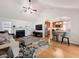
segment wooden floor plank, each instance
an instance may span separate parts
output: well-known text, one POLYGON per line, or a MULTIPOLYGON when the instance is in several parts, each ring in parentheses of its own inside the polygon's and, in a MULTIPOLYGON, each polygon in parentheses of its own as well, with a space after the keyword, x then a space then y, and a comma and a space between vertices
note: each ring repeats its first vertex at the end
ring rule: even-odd
MULTIPOLYGON (((60 43, 55 41, 51 41, 51 43, 49 47, 43 51, 39 51, 42 52, 36 57, 41 58, 53 58, 57 57, 60 58, 58 57, 64 58, 62 57, 67 58, 71 58, 76 57, 74 58, 79 58, 79 47, 71 44, 69 47, 68 45, 63 43, 63 44, 60 43), (55 51, 56 51, 56 52, 55 53, 55 51)), ((43 38, 42 40, 45 39, 43 40, 48 41, 48 38, 43 38)))

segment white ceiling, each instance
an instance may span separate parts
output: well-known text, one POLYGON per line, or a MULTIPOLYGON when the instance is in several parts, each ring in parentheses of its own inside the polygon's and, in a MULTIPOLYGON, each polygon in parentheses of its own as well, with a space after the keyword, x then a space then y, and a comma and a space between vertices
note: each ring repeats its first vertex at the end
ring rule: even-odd
POLYGON ((43 12, 44 12, 45 9, 58 8, 62 8, 71 9, 75 10, 73 9, 79 10, 79 0, 32 0, 32 4, 33 8, 37 9, 38 11, 38 12, 32 15, 28 15, 23 13, 21 6, 26 2, 24 1, 28 1, 26 0, 0 0, 0 17, 8 18, 17 19, 27 20, 31 20, 32 18, 32 20, 38 18, 36 17, 40 17, 38 16, 43 12))
POLYGON ((54 7, 67 8, 74 8, 79 9, 79 0, 39 0, 40 2, 54 7))

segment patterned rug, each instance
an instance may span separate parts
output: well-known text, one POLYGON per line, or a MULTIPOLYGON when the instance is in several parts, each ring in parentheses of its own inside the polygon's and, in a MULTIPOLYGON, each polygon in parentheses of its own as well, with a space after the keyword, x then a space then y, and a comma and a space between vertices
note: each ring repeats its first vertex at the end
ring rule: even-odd
POLYGON ((23 39, 23 41, 20 44, 19 58, 35 58, 36 56, 35 52, 38 52, 46 48, 45 47, 48 47, 49 45, 48 45, 48 42, 45 42, 45 41, 41 41, 40 38, 35 38, 30 36, 29 37, 24 37, 20 39, 23 39), (32 45, 32 43, 36 43, 36 45, 33 46, 30 46, 30 45, 32 45), (26 41, 28 41, 26 42, 26 41), (27 43, 28 42, 28 44, 27 43), (30 46, 30 47, 29 47, 30 46))

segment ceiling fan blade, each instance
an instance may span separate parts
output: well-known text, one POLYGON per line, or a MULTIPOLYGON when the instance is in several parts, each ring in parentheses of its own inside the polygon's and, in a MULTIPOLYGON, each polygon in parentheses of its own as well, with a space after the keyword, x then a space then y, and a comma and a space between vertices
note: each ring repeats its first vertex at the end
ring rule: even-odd
POLYGON ((35 11, 37 12, 37 10, 32 10, 35 11))
POLYGON ((23 8, 27 8, 25 7, 23 6, 23 8))
POLYGON ((23 8, 27 9, 28 8, 23 6, 23 8))

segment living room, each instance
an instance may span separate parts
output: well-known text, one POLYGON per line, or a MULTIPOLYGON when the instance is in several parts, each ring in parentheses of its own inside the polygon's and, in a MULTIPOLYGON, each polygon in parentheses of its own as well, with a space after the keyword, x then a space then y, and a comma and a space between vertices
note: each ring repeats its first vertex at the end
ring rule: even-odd
POLYGON ((10 0, 4 1, 6 0, 1 0, 0 3, 0 58, 71 58, 78 57, 79 59, 79 39, 78 41, 79 37, 79 30, 78 26, 79 18, 79 13, 78 0, 72 0, 74 1, 68 0, 70 1, 64 0, 46 0, 47 1, 39 0, 20 0, 22 1, 16 0, 10 0), (69 36, 64 36, 67 35, 69 36))

